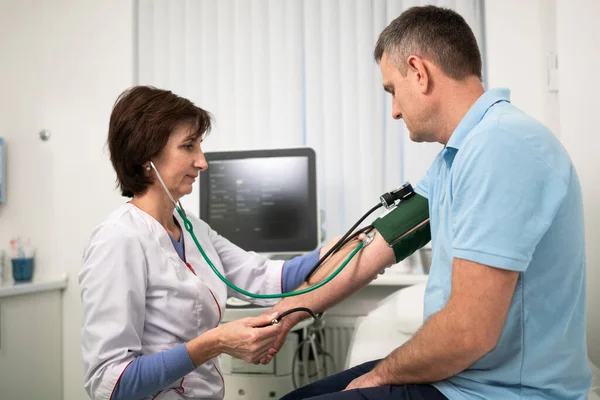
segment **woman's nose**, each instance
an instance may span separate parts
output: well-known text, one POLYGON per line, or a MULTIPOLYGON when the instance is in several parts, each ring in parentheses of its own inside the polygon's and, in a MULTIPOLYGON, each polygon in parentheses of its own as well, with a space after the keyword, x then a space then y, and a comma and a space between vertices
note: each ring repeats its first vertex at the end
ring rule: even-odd
POLYGON ((194 166, 202 171, 204 171, 208 168, 208 164, 206 159, 203 153, 201 152, 199 157, 196 159, 195 164, 194 166))

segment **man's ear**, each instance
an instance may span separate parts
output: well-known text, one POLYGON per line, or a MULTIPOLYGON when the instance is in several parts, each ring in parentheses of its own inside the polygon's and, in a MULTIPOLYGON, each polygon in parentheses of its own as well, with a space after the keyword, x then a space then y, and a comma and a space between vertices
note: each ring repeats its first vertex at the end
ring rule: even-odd
POLYGON ((429 70, 426 64, 422 58, 414 55, 409 56, 407 61, 408 67, 408 73, 414 76, 416 83, 420 89, 421 93, 425 93, 428 91, 430 83, 430 77, 429 70))

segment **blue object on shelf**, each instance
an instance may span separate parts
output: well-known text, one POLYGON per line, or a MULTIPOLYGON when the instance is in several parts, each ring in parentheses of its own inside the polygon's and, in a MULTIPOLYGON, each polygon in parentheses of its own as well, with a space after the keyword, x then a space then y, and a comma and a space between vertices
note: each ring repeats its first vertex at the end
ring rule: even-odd
POLYGON ((12 270, 13 278, 15 282, 27 282, 32 280, 33 273, 34 267, 34 258, 12 258, 12 270))

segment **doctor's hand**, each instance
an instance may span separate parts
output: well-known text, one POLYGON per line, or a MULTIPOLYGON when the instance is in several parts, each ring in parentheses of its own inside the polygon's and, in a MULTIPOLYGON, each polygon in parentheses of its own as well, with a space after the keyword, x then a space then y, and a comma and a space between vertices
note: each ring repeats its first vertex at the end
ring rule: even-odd
POLYGON ((281 324, 269 325, 272 320, 278 316, 278 313, 263 314, 257 317, 249 317, 223 324, 218 327, 221 347, 222 352, 234 357, 250 363, 256 363, 260 360, 267 357, 269 349, 273 348, 282 328, 281 324), (260 326, 270 325, 265 327, 260 326))
POLYGON ((297 316, 298 315, 291 314, 282 319, 278 324, 280 326, 280 330, 276 339, 275 343, 272 348, 268 349, 268 354, 264 357, 260 359, 260 363, 264 365, 268 364, 274 357, 281 348, 285 341, 288 334, 291 330, 297 323, 301 321, 297 316))

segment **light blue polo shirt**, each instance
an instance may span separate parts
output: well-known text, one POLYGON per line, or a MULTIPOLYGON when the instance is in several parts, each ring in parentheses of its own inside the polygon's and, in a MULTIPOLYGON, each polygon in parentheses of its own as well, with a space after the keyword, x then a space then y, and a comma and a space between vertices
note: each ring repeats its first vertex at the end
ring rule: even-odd
POLYGON ((585 399, 591 383, 591 375, 587 364, 585 302, 585 257, 582 195, 577 175, 568 155, 560 143, 546 127, 509 103, 509 90, 499 89, 485 92, 462 119, 444 149, 438 154, 426 175, 415 190, 429 199, 433 253, 433 258, 425 296, 425 319, 444 308, 450 296, 453 258, 460 258, 502 269, 519 271, 520 275, 501 336, 496 348, 459 375, 433 384, 450 399, 483 399, 500 400, 523 399, 585 399))

